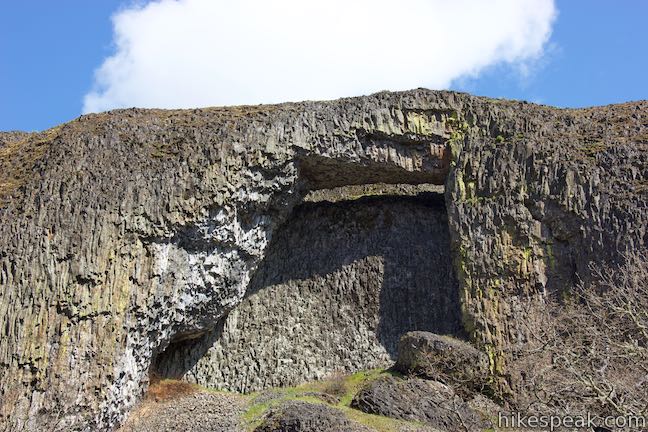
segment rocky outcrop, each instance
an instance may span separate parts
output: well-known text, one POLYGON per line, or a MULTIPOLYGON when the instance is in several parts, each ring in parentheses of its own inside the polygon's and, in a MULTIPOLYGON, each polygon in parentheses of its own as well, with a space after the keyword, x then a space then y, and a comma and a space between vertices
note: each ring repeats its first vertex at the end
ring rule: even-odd
POLYGON ((487 421, 449 387, 437 381, 429 381, 417 378, 402 379, 389 376, 384 376, 372 382, 355 395, 351 406, 366 413, 380 415, 398 419, 419 421, 429 425, 436 429, 448 431, 480 431, 492 427, 491 423, 487 421))
MULTIPOLYGON (((588 266, 590 262, 621 262, 623 253, 646 245, 648 213, 646 196, 648 167, 647 102, 578 110, 565 110, 521 105, 516 115, 491 112, 484 117, 476 112, 477 122, 491 132, 475 137, 478 128, 466 127, 453 154, 453 165, 446 183, 447 200, 456 271, 460 281, 465 328, 474 342, 489 355, 492 373, 497 377, 505 376, 507 348, 514 344, 523 344, 529 331, 538 325, 536 311, 542 308, 547 294, 560 294, 570 290, 578 280, 589 281, 591 277, 588 266)), ((505 379, 499 379, 499 385, 506 387, 505 379)))
POLYGON ((255 428, 255 432, 337 432, 341 431, 358 432, 369 432, 369 429, 353 422, 348 419, 342 411, 324 404, 302 402, 300 401, 284 402, 281 406, 271 410, 261 425, 255 428))
POLYGON ((506 347, 524 341, 525 330, 547 292, 567 290, 577 277, 586 278, 589 260, 619 261, 623 251, 646 244, 647 128, 646 102, 582 110, 563 110, 452 93, 418 90, 327 102, 173 111, 126 109, 85 117, 45 132, 9 140, 0 145, 0 430, 110 430, 121 422, 146 388, 151 362, 173 344, 205 336, 243 300, 279 229, 310 190, 374 183, 444 184, 453 264, 457 279, 464 329, 474 343, 489 356, 491 371, 505 387, 506 347))
POLYGON ((247 402, 238 395, 212 392, 196 392, 196 393, 160 402, 146 401, 118 432, 155 432, 170 431, 235 432, 246 432, 247 430, 241 417, 247 402))
POLYGON ((480 392, 489 393, 492 389, 487 388, 489 377, 487 356, 473 347, 468 343, 454 338, 421 331, 415 331, 403 334, 398 345, 398 358, 391 375, 384 375, 365 384, 354 396, 350 406, 363 412, 398 419, 421 422, 435 429, 453 431, 480 431, 493 428, 493 420, 502 409, 480 392))
POLYGON ((482 391, 488 383, 490 377, 489 370, 489 363, 487 355, 465 342, 454 338, 421 331, 404 333, 399 342, 398 349, 398 358, 394 368, 405 374, 411 374, 438 381, 459 386, 469 391, 482 391))
POLYGON ((453 274, 446 212, 442 194, 423 193, 413 197, 365 197, 349 201, 308 203, 296 209, 288 222, 278 230, 264 260, 252 280, 245 300, 224 319, 214 331, 201 338, 173 344, 155 361, 157 372, 163 376, 186 379, 204 386, 247 392, 272 387, 289 386, 343 372, 390 366, 395 358, 400 335, 414 329, 456 334, 462 331, 457 284, 453 274))
POLYGON ((0 148, 12 142, 20 141, 28 138, 30 134, 26 132, 18 131, 9 131, 7 132, 0 132, 0 148))

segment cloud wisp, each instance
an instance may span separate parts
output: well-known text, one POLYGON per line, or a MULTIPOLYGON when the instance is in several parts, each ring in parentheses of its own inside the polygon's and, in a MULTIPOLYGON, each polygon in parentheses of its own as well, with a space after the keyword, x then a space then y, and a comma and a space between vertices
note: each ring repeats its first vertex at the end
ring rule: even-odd
POLYGON ((556 12, 553 0, 333 0, 158 0, 122 10, 113 16, 115 52, 95 71, 94 87, 84 98, 84 112, 96 112, 121 107, 185 108, 224 105, 270 103, 360 95, 382 90, 403 90, 417 87, 446 88, 456 79, 478 75, 485 67, 505 63, 518 67, 541 56, 549 38, 556 12))

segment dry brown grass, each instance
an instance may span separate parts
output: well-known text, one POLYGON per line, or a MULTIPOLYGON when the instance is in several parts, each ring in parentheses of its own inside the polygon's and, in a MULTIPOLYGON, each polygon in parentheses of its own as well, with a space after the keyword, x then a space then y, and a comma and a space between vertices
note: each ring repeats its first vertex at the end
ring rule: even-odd
POLYGON ((59 134, 59 126, 46 131, 36 134, 29 135, 22 139, 8 142, 0 148, 0 206, 5 198, 22 185, 33 176, 33 168, 37 161, 44 156, 45 152, 59 134))
POLYGON ((346 394, 348 390, 347 383, 347 379, 348 375, 340 371, 334 371, 326 380, 326 384, 322 388, 322 392, 339 398, 346 394))
POLYGON ((163 402, 176 399, 199 392, 199 386, 184 381, 168 379, 162 379, 156 376, 153 376, 145 397, 146 401, 163 402))

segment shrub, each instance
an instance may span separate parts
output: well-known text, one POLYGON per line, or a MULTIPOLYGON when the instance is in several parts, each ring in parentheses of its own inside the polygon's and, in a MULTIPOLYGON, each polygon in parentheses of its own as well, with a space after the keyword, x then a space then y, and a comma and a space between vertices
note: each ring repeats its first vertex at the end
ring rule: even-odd
POLYGON ((625 263, 618 267, 590 265, 593 283, 578 285, 567 299, 550 301, 541 328, 529 329, 532 336, 528 344, 518 351, 511 370, 517 380, 516 402, 517 408, 532 412, 579 414, 589 411, 601 415, 648 415, 648 307, 648 256, 644 250, 625 255, 625 263))
POLYGON ((326 382, 322 389, 322 392, 339 398, 343 396, 347 393, 347 385, 346 381, 347 375, 340 371, 334 371, 326 380, 326 382))

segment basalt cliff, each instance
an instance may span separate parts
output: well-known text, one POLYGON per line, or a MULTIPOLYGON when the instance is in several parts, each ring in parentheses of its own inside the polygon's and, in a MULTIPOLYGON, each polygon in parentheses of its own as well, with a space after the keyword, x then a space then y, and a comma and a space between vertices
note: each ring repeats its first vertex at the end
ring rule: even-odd
POLYGON ((339 370, 348 372, 390 365, 395 359, 399 337, 414 329, 468 339, 487 358, 491 387, 508 389, 507 349, 524 341, 548 295, 568 292, 579 281, 590 279, 589 262, 620 263, 626 252, 646 246, 648 221, 648 101, 584 109, 565 109, 421 89, 325 102, 185 110, 128 109, 89 115, 38 134, 0 133, 0 431, 113 430, 123 423, 145 392, 152 375, 179 378, 218 389, 247 392, 319 379, 339 370))

